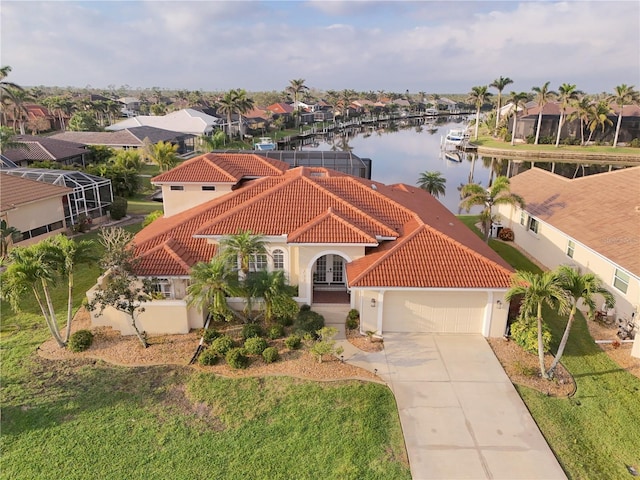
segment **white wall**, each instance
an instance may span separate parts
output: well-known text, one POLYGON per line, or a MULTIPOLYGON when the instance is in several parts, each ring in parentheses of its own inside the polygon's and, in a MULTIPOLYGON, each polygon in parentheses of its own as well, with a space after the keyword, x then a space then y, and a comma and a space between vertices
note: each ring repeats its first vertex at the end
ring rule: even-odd
POLYGON ((184 190, 171 190, 171 185, 162 185, 162 190, 164 213, 165 218, 171 216, 224 195, 231 192, 232 184, 176 184, 173 186, 181 186, 184 190), (214 185, 217 190, 213 191, 202 190, 202 185, 214 185))

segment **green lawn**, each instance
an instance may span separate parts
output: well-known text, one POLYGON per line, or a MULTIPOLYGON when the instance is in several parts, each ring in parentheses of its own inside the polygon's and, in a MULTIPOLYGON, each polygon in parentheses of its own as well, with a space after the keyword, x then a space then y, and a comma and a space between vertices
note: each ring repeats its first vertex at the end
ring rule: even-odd
MULTIPOLYGON (((624 465, 640 466, 640 379, 624 371, 604 352, 595 344, 589 332, 584 317, 579 314, 574 325, 562 362, 575 378, 578 389, 572 398, 552 398, 533 390, 523 387, 516 387, 570 479, 599 480, 632 478, 624 465)), ((492 240, 489 245, 516 269, 540 272, 538 268, 516 249, 506 243, 492 240)), ((567 320, 546 308, 543 317, 553 333, 552 351, 556 351, 567 320)), ((473 226, 477 221, 477 216, 461 216, 460 219, 480 236, 480 232, 473 226)))
MULTIPOLYGON (((186 367, 125 368, 87 360, 49 361, 37 356, 36 349, 49 335, 34 303, 27 301, 22 314, 14 314, 2 303, 2 329, 0 339, 2 389, 0 393, 2 466, 0 478, 77 479, 113 478, 122 479, 291 479, 411 479, 395 400, 387 386, 363 382, 312 382, 283 377, 252 379, 225 379, 186 367)), ((77 274, 74 305, 79 306, 86 291, 100 274, 97 267, 84 267, 77 274)), ((61 284, 53 294, 61 321, 65 311, 65 287, 61 284)), ((95 239, 98 234, 94 230, 84 238, 95 239)), ((134 232, 139 226, 127 227, 134 232)))
POLYGON ((489 136, 479 136, 478 140, 473 139, 472 143, 481 147, 496 148, 507 150, 522 151, 564 152, 595 153, 622 155, 640 156, 640 148, 623 147, 601 146, 591 145, 587 146, 571 145, 561 145, 556 148, 555 145, 546 144, 542 145, 526 144, 518 144, 513 146, 508 142, 501 141, 489 136))

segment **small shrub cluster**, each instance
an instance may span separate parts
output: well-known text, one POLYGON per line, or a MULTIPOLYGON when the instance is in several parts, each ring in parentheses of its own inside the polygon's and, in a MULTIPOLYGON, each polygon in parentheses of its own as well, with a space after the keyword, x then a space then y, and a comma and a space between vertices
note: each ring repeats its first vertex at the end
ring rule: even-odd
POLYGON ((244 349, 247 354, 254 355, 258 355, 262 354, 264 350, 268 347, 267 341, 263 338, 259 337, 251 337, 246 339, 244 343, 244 349))
POLYGON ((208 345, 209 345, 216 339, 223 335, 215 329, 207 329, 203 332, 203 336, 204 342, 208 345))
POLYGON ((514 239, 514 233, 512 229, 508 228, 502 228, 499 233, 498 236, 501 240, 506 241, 513 241, 514 239))
POLYGON ((119 220, 125 217, 127 213, 128 206, 128 202, 126 198, 117 196, 114 196, 113 201, 109 208, 110 212, 110 215, 113 220, 119 220))
MULTIPOLYGON (((525 319, 520 319, 512 324, 510 330, 512 339, 526 351, 534 354, 538 351, 537 328, 537 322, 535 318, 527 318, 525 319)), ((543 343, 545 352, 549 350, 552 336, 547 326, 543 323, 543 343)))
POLYGON ((72 230, 76 233, 84 233, 90 230, 92 223, 92 218, 83 213, 76 218, 76 222, 73 226, 72 230))
POLYGON ((629 142, 629 147, 636 148, 640 148, 640 138, 636 138, 638 137, 635 138, 629 142))
POLYGON ((287 316, 280 316, 275 318, 275 322, 279 325, 286 327, 293 325, 294 320, 293 317, 287 316))
POLYGON ((247 367, 249 363, 249 359, 245 354, 245 349, 237 347, 229 349, 225 356, 225 360, 230 367, 236 369, 243 369, 247 367))
POLYGON ((278 324, 270 326, 267 333, 268 338, 273 340, 284 337, 284 327, 279 324, 278 324))
POLYGON ((273 363, 279 359, 279 354, 277 348, 273 347, 267 347, 262 353, 263 360, 268 364, 273 363))
POLYGON ((224 335, 219 337, 212 341, 211 345, 209 348, 210 350, 218 355, 222 356, 226 355, 227 352, 234 347, 234 343, 232 338, 228 336, 224 335))
POLYGON ((83 329, 84 330, 79 330, 72 334, 69 339, 68 346, 69 350, 76 353, 80 352, 85 351, 90 347, 93 341, 94 336, 89 330, 83 329))
POLYGON ((298 314, 294 323, 295 330, 298 332, 309 333, 315 335, 317 331, 324 327, 324 317, 316 312, 310 310, 305 310, 301 308, 300 312, 298 314))
POLYGON ((164 215, 163 210, 154 210, 145 216, 144 220, 142 223, 142 227, 146 227, 147 226, 157 219, 163 216, 164 215))
POLYGON ((255 323, 250 323, 243 326, 241 334, 243 339, 245 340, 249 338, 256 337, 260 337, 263 335, 263 331, 260 325, 255 323))
POLYGON ((209 366, 217 364, 220 358, 218 354, 210 348, 205 349, 200 355, 198 360, 201 365, 209 366))
POLYGON ((298 335, 294 334, 285 339, 284 343, 286 347, 290 350, 295 350, 300 348, 302 343, 302 338, 298 335))
POLYGON ((351 309, 348 314, 346 319, 345 326, 347 330, 354 330, 358 328, 359 322, 359 318, 360 318, 358 310, 354 309, 351 309))

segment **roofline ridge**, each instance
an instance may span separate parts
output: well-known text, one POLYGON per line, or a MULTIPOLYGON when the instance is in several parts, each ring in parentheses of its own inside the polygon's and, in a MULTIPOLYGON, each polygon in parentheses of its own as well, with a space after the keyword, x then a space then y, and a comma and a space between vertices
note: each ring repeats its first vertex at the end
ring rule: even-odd
POLYGON ((377 239, 350 222, 338 213, 334 211, 332 207, 328 207, 328 208, 306 223, 302 225, 289 235, 287 237, 287 242, 291 241, 305 232, 320 224, 325 218, 334 218, 351 230, 370 239, 374 242, 377 242, 377 239))
POLYGON ((201 156, 205 158, 204 159, 209 165, 228 178, 233 180, 233 181, 237 182, 241 179, 234 176, 226 170, 216 163, 215 158, 217 155, 210 152, 201 156), (213 155, 214 159, 211 159, 209 155, 213 155))
POLYGON ((174 247, 168 243, 177 244, 185 248, 183 244, 173 237, 168 237, 166 241, 160 244, 169 254, 171 256, 179 263, 184 267, 186 271, 189 271, 191 267, 180 257, 174 249, 174 247))

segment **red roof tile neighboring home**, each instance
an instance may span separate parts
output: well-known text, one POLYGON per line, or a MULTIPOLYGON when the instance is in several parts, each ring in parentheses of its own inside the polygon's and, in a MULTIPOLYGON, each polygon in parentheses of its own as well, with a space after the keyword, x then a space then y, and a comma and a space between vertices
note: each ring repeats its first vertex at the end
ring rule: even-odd
POLYGON ((284 103, 275 103, 265 108, 269 111, 276 114, 289 114, 293 113, 294 110, 292 106, 288 104, 284 103))
MULTIPOLYGON (((333 244, 369 246, 368 254, 346 266, 349 286, 391 286, 471 288, 508 288, 511 270, 505 262, 434 198, 422 190, 403 185, 389 186, 322 168, 298 167, 288 170, 265 172, 267 176, 242 183, 235 191, 173 216, 159 219, 140 232, 134 239, 137 253, 141 260, 139 275, 188 275, 188 267, 201 260, 208 260, 215 252, 215 245, 206 241, 247 229, 268 236, 284 236, 289 244, 333 244)), ((229 159, 219 155, 209 154, 185 163, 182 167, 156 177, 154 181, 202 181, 202 176, 226 175, 230 178, 240 179, 241 173, 231 173, 232 167, 220 168, 229 159)), ((238 160, 232 154, 231 163, 238 160)))
POLYGON ((538 168, 533 168, 516 176, 511 179, 511 191, 521 195, 526 201, 526 211, 636 275, 640 275, 640 256, 638 246, 640 242, 640 167, 633 167, 579 178, 571 180, 538 168))
POLYGON ((50 198, 61 197, 73 191, 69 188, 40 182, 11 175, 0 173, 0 212, 5 212, 19 206, 50 198))
POLYGON ((84 156, 87 152, 84 145, 78 143, 37 136, 25 135, 18 135, 14 137, 14 141, 24 144, 26 148, 7 149, 2 152, 2 156, 7 158, 16 164, 23 166, 27 166, 28 162, 49 160, 67 164, 80 163, 84 162, 84 156))

